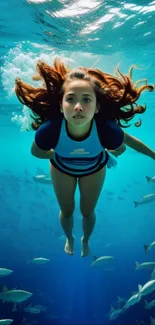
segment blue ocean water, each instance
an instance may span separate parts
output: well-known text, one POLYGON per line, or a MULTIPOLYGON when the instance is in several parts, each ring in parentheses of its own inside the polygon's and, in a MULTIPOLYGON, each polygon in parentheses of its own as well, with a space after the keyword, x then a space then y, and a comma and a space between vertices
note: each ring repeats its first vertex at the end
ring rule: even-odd
MULTIPOLYGON (((14 320, 13 324, 84 325, 123 325, 154 324, 150 317, 155 318, 155 308, 145 309, 145 300, 150 301, 155 299, 155 291, 141 299, 140 302, 129 308, 114 320, 109 320, 109 313, 112 305, 116 309, 123 306, 118 301, 118 297, 124 298, 125 303, 133 293, 138 291, 138 284, 144 285, 149 280, 152 270, 135 270, 137 261, 141 263, 155 260, 155 252, 154 247, 145 255, 144 245, 155 241, 155 201, 134 208, 133 201, 140 201, 142 196, 155 193, 155 182, 147 183, 146 176, 155 177, 155 161, 128 148, 126 152, 119 158, 117 167, 107 171, 106 180, 96 210, 97 220, 95 229, 90 241, 91 253, 89 257, 80 258, 80 239, 82 235, 82 225, 79 207, 79 193, 77 188, 74 231, 75 237, 75 256, 69 256, 64 253, 65 238, 58 220, 59 207, 51 184, 41 184, 34 181, 33 177, 43 173, 49 175, 49 162, 32 156, 30 150, 34 137, 34 131, 27 132, 22 128, 27 119, 22 106, 17 99, 14 90, 15 77, 19 77, 33 85, 37 84, 30 79, 35 72, 36 62, 41 58, 51 65, 56 55, 60 56, 73 67, 79 66, 96 67, 112 74, 118 64, 122 73, 127 73, 131 64, 136 64, 139 68, 134 70, 133 76, 134 80, 147 78, 149 84, 155 84, 155 62, 154 58, 155 40, 155 1, 138 0, 131 2, 127 1, 79 0, 20 0, 13 0, 9 2, 2 0, 0 4, 0 142, 0 257, 0 268, 8 268, 14 271, 7 277, 0 277, 0 293, 5 286, 9 289, 20 289, 29 291, 34 294, 27 300, 17 305, 15 312, 12 303, 0 302, 0 319, 9 318, 14 320), (106 270, 102 267, 90 267, 94 256, 99 256, 110 255, 114 257, 114 265, 112 270, 106 270), (28 263, 35 257, 41 256, 51 259, 45 266, 28 263), (26 312, 25 307, 42 306, 40 313, 26 312)), ((147 111, 141 116, 142 124, 138 129, 134 125, 138 117, 133 120, 127 132, 139 138, 155 151, 155 93, 144 92, 138 102, 147 104, 147 111)))

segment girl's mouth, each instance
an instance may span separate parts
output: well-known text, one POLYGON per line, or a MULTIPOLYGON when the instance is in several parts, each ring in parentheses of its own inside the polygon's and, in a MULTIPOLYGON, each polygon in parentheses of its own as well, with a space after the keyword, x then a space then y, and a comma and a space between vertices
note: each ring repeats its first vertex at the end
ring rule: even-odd
POLYGON ((82 119, 84 117, 80 115, 76 115, 72 117, 75 119, 82 119))

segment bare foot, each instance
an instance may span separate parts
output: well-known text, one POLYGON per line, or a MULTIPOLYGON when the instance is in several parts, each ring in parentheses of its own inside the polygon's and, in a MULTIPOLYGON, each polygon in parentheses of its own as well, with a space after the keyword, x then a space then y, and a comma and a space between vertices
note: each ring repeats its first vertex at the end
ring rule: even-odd
POLYGON ((89 255, 90 251, 89 245, 88 241, 84 241, 82 236, 81 241, 81 257, 85 257, 89 255))
POLYGON ((74 237, 73 237, 69 240, 70 239, 66 239, 66 241, 64 249, 67 254, 72 255, 74 254, 74 237))

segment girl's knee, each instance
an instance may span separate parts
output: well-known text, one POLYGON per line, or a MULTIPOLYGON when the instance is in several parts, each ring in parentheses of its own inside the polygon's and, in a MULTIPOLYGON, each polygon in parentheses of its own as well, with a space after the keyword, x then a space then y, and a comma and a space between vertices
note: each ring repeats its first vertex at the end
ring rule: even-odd
POLYGON ((65 209, 60 211, 60 215, 59 213, 60 218, 64 218, 68 219, 73 217, 74 209, 75 208, 68 208, 70 209, 65 209))
POLYGON ((80 209, 81 211, 81 215, 82 213, 83 218, 90 219, 97 217, 95 215, 95 211, 93 210, 80 209))

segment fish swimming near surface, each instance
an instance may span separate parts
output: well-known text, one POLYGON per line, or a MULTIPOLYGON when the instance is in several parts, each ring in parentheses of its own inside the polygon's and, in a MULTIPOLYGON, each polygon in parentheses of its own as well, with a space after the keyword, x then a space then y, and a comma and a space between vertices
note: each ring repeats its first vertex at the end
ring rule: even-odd
POLYGON ((155 201, 155 194, 149 194, 144 196, 143 196, 141 200, 139 201, 133 201, 135 208, 140 205, 152 202, 153 201, 155 201))

